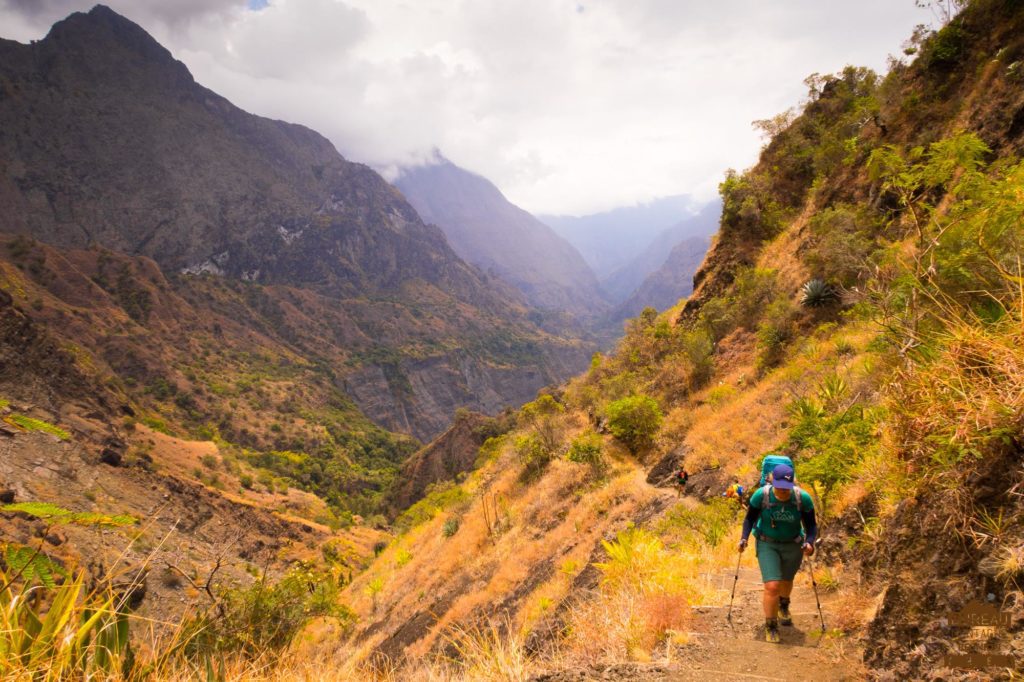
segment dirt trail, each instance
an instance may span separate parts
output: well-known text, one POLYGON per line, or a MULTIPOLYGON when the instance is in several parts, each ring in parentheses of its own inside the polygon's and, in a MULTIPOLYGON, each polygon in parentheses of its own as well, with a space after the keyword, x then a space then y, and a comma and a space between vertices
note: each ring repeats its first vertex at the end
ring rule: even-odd
MULTIPOLYGON (((781 628, 781 644, 771 644, 764 641, 762 598, 763 588, 752 541, 751 546, 743 555, 737 583, 731 626, 727 619, 728 605, 694 607, 694 618, 686 644, 671 646, 650 663, 627 663, 581 669, 553 671, 532 677, 530 682, 582 682, 594 680, 617 682, 633 681, 664 682, 706 681, 709 675, 722 676, 730 680, 784 680, 798 678, 812 678, 824 682, 841 682, 865 679, 866 675, 862 662, 863 649, 855 640, 821 636, 821 625, 807 568, 806 560, 795 582, 791 604, 794 626, 781 628)), ((831 627, 833 597, 819 588, 826 628, 831 627)), ((716 576, 718 587, 731 592, 735 574, 734 566, 716 576)), ((667 498, 676 499, 675 495, 663 494, 667 498)))
MULTIPOLYGON (((708 675, 728 675, 730 679, 751 680, 782 680, 813 673, 814 679, 832 681, 864 679, 860 649, 854 642, 821 637, 821 625, 806 568, 802 569, 792 595, 793 627, 781 627, 781 644, 770 644, 763 640, 762 586, 753 551, 749 550, 744 556, 737 587, 731 627, 726 618, 728 606, 695 608, 695 620, 691 642, 673 653, 673 660, 661 679, 674 681, 706 680, 708 675)), ((830 614, 830 597, 822 593, 822 606, 827 627, 830 614)), ((720 576, 724 587, 731 589, 734 573, 720 576)))
MULTIPOLYGON (((639 681, 648 682, 666 682, 707 681, 710 676, 733 681, 758 680, 766 681, 813 678, 817 681, 840 682, 864 679, 866 675, 861 663, 862 651, 855 642, 828 638, 820 641, 821 627, 809 579, 798 577, 792 596, 793 627, 782 628, 781 644, 768 644, 763 638, 762 586, 753 551, 747 550, 738 582, 731 627, 726 618, 728 606, 694 608, 695 619, 687 644, 673 646, 666 661, 665 653, 652 663, 626 663, 609 666, 551 672, 531 678, 533 682, 583 682, 595 680, 611 682, 639 681)), ((822 593, 822 604, 826 625, 829 626, 831 598, 822 593)), ((719 575, 723 587, 731 590, 734 573, 719 575)))

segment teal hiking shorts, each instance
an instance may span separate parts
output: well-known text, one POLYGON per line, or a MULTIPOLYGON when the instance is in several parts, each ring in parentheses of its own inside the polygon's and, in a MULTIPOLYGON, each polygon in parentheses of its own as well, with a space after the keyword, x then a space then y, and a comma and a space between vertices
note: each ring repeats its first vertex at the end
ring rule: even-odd
POLYGON ((780 581, 792 581, 802 565, 803 554, 801 543, 792 541, 788 542, 780 542, 758 539, 756 545, 756 553, 762 577, 763 582, 780 581))

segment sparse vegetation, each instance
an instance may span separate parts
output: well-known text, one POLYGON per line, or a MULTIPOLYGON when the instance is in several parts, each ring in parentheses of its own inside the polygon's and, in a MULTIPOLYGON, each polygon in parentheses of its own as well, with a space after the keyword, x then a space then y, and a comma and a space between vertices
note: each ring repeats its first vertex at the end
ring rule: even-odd
POLYGON ((301 563, 296 565, 277 582, 269 582, 263 577, 250 587, 231 589, 220 595, 216 608, 183 624, 184 655, 201 663, 228 654, 240 654, 251 659, 267 659, 278 655, 311 619, 329 618, 347 627, 354 621, 351 611, 339 603, 340 584, 338 578, 311 565, 301 563))
MULTIPOLYGON (((829 639, 858 634, 867 621, 898 634, 871 665, 908 665, 882 677, 928 679, 942 652, 962 649, 957 628, 920 628, 920 604, 940 614, 975 596, 1019 608, 1024 570, 1019 455, 1024 436, 1024 231, 1024 164, 1004 155, 1019 139, 989 139, 1014 124, 1004 89, 1019 92, 1021 43, 1012 30, 1000 33, 1000 52, 975 45, 980 19, 975 15, 919 39, 919 65, 896 64, 884 81, 865 68, 809 77, 805 107, 757 124, 769 137, 757 167, 724 178, 722 228, 692 300, 661 313, 649 308, 632 320, 615 352, 593 355, 587 374, 539 396, 489 430, 472 473, 429 487, 426 496, 388 524, 380 515, 400 465, 418 444, 372 426, 338 390, 328 353, 317 367, 286 350, 264 353, 199 339, 196 366, 172 362, 162 378, 139 374, 131 396, 146 405, 139 422, 161 432, 190 433, 216 444, 220 455, 193 456, 182 469, 213 487, 234 476, 249 499, 298 487, 326 501, 316 518, 337 528, 368 517, 348 535, 302 549, 319 563, 297 564, 277 583, 251 563, 246 570, 259 580, 211 595, 213 606, 191 618, 167 652, 128 645, 130 615, 107 585, 88 594, 83 575, 42 552, 47 539, 4 543, 0 586, 0 649, 25 653, 0 658, 0 674, 30 679, 50 664, 56 677, 123 676, 172 661, 198 676, 226 679, 225 662, 238 661, 243 676, 315 677, 302 662, 319 657, 317 636, 326 620, 330 653, 352 659, 351 670, 400 680, 410 669, 372 658, 383 640, 414 653, 427 679, 527 679, 538 663, 525 645, 528 634, 552 645, 549 663, 586 665, 669 657, 691 628, 692 606, 717 607, 729 600, 718 579, 732 576, 741 505, 701 489, 706 501, 652 488, 645 480, 651 464, 678 465, 722 482, 755 480, 763 452, 784 452, 794 458, 799 482, 813 495, 826 538, 812 574, 828 603, 829 639), (348 543, 353 536, 378 559, 363 572, 348 543), (988 94, 1011 115, 997 116, 975 102, 988 94), (938 137, 955 123, 985 131, 985 141, 969 132, 938 137), (339 648, 352 627, 360 627, 358 649, 339 648), (859 580, 857 559, 869 559, 872 580, 859 580), (899 590, 866 593, 897 579, 899 590)), ((210 284, 222 307, 242 306, 268 335, 288 335, 289 307, 258 286, 210 284)), ((350 366, 377 367, 395 396, 412 396, 407 352, 376 343, 349 356, 350 366)), ((458 350, 520 360, 538 352, 533 339, 494 329, 458 350)), ((137 324, 148 320, 147 296, 132 296, 132 272, 100 268, 99 282, 137 324)), ((2 507, 41 523, 130 524, 131 520, 33 504, 2 507)), ((35 278, 47 276, 34 241, 20 236, 7 242, 8 255, 35 278)), ((59 427, 9 414, 11 425, 67 436, 59 427)), ((1003 13, 1005 3, 969 3, 968 11, 1003 13)), ((178 590, 191 578, 173 571, 162 586, 178 590)), ((840 659, 861 640, 853 636, 831 650, 840 659)), ((275 499, 282 517, 301 494, 275 499)), ((441 348, 412 344, 423 358, 441 348)), ((230 321, 210 328, 231 337, 230 321)))

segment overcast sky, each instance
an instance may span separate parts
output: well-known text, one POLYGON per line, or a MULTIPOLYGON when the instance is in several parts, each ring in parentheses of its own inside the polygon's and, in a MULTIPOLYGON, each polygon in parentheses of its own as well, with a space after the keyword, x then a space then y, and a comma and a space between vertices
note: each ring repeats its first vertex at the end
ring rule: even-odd
MULTIPOLYGON (((761 142, 750 124, 798 104, 804 93, 803 78, 814 72, 835 72, 847 64, 865 65, 884 72, 887 55, 896 54, 916 23, 931 23, 932 16, 908 0, 271 0, 108 0, 107 4, 143 26, 188 66, 198 81, 252 112, 308 125, 329 137, 347 158, 372 164, 387 175, 399 166, 421 162, 436 148, 456 163, 490 178, 517 204, 536 213, 587 213, 676 193, 712 197, 726 167, 745 168, 755 161, 761 142)), ((0 36, 25 41, 42 37, 52 22, 93 3, 71 0, 0 0, 0 36)))

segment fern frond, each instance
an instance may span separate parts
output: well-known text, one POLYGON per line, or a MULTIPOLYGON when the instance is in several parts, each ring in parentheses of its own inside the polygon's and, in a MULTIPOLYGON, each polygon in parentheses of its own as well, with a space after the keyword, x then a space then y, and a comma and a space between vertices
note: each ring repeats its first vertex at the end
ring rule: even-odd
POLYGON ((129 515, 109 515, 91 512, 74 512, 51 503, 43 502, 23 502, 4 505, 0 508, 1 512, 21 512, 40 519, 49 521, 55 525, 70 524, 88 526, 121 527, 135 524, 138 520, 129 515))
POLYGON ((22 545, 9 544, 5 546, 4 559, 9 570, 15 574, 19 574, 26 584, 35 580, 49 588, 56 587, 56 577, 67 577, 68 573, 63 567, 38 550, 22 545))

